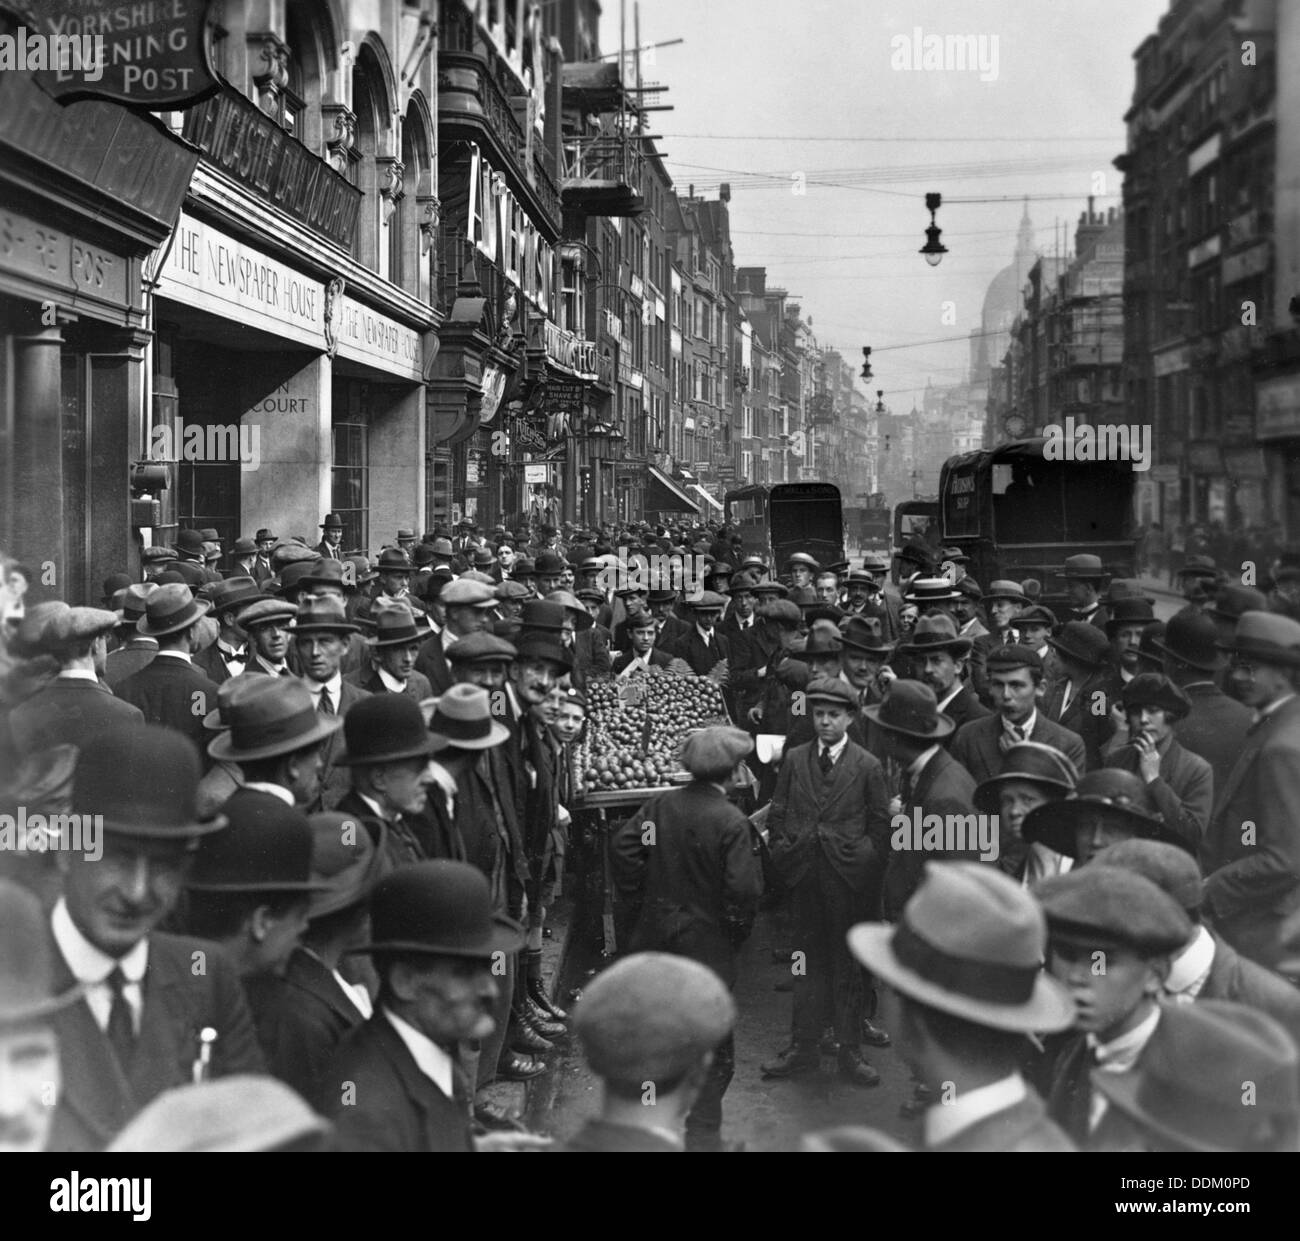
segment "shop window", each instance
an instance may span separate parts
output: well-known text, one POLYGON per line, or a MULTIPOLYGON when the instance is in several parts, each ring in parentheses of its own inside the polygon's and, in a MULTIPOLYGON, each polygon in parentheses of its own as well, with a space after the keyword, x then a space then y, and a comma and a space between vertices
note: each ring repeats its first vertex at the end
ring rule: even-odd
POLYGON ((356 381, 343 381, 334 385, 332 408, 331 510, 339 513, 344 524, 343 545, 345 549, 368 549, 369 463, 368 455, 369 385, 356 381))

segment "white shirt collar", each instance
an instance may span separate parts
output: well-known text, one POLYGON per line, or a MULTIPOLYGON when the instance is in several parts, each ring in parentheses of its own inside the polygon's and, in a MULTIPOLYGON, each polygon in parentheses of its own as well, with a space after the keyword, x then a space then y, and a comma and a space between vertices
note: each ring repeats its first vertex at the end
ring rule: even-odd
POLYGON ((286 804, 292 806, 294 805, 294 798, 292 792, 280 785, 268 782, 248 782, 243 785, 244 788, 263 792, 273 795, 286 804))
POLYGON ((939 751, 940 746, 936 744, 923 751, 910 765, 907 772, 914 777, 918 776, 929 762, 934 755, 939 751))
POLYGON ((1014 726, 1022 729, 1025 739, 1030 739, 1037 723, 1037 709, 1035 708, 1024 722, 1018 725, 1014 725, 1004 716, 999 716, 1003 731, 1010 735, 1010 731, 1014 726))
POLYGON ((159 650, 156 657, 169 657, 179 659, 187 663, 192 663, 192 658, 191 653, 179 650, 170 649, 168 650, 159 650))
POLYGON ((1093 1049, 1097 1066, 1101 1071, 1113 1073, 1126 1072, 1134 1066, 1146 1044, 1154 1032, 1160 1016, 1159 1006, 1153 1006, 1152 1012, 1137 1026, 1106 1043, 1101 1043, 1096 1035, 1091 1033, 1086 1036, 1089 1046, 1093 1049))
POLYGON ((89 942, 75 925, 67 908, 65 899, 60 897, 51 914, 51 930, 58 948, 74 978, 87 987, 84 998, 100 1030, 107 1031, 114 996, 106 980, 115 968, 121 969, 126 981, 122 993, 128 1004, 135 1029, 139 1030, 144 998, 142 984, 148 961, 148 937, 142 937, 120 960, 111 957, 89 942))
MULTIPOLYGON (((847 733, 836 743, 830 747, 829 751, 832 762, 836 762, 840 758, 846 747, 849 739, 847 733)), ((823 744, 819 738, 817 741, 817 756, 820 760, 823 744)))
POLYGON ((454 807, 458 791, 458 786, 456 781, 449 771, 434 759, 430 764, 429 770, 434 780, 445 793, 448 801, 449 809, 454 807))
POLYGON ((1173 960, 1164 988, 1167 995, 1180 1002, 1189 1002, 1197 998, 1208 977, 1216 951, 1215 939, 1203 925, 1198 927, 1196 936, 1173 960))
POLYGON ((962 1131, 997 1113, 1007 1110, 1024 1100, 1028 1094, 1027 1086, 1019 1072, 1014 1072, 1008 1076, 982 1087, 959 1093, 950 1103, 936 1104, 927 1109, 924 1119, 924 1143, 927 1148, 932 1148, 950 1140, 962 1131))
POLYGON ((706 645, 712 644, 715 639, 716 633, 716 626, 710 630, 705 630, 697 623, 694 627, 699 635, 706 645))
POLYGON ((357 795, 374 813, 377 817, 386 821, 390 818, 384 810, 379 803, 366 793, 354 788, 357 795))
POLYGON ((362 984, 350 982, 336 969, 329 971, 343 992, 367 1021, 373 1014, 373 1004, 369 993, 362 984))
POLYGON ((341 695, 341 688, 343 679, 341 671, 337 671, 330 679, 324 682, 317 682, 304 675, 303 679, 312 695, 314 704, 318 707, 320 695, 324 689, 328 689, 336 711, 339 707, 341 695))
POLYGON ((87 681, 98 684, 98 677, 92 669, 68 668, 60 671, 55 679, 67 681, 87 681))
POLYGON ((411 1054, 419 1070, 436 1085, 448 1099, 453 1098, 454 1086, 453 1062, 447 1052, 385 1006, 382 1012, 411 1054))
POLYGON ((937 708, 940 712, 959 695, 964 687, 964 683, 958 679, 946 697, 938 702, 937 708))
POLYGON ((1296 697, 1296 693, 1289 693, 1264 707, 1257 709, 1256 714, 1256 720, 1262 719, 1272 714, 1278 710, 1289 701, 1296 697))
POLYGON ((399 680, 391 675, 386 669, 381 666, 376 666, 376 670, 382 683, 389 692, 397 694, 401 694, 405 692, 407 683, 399 680))

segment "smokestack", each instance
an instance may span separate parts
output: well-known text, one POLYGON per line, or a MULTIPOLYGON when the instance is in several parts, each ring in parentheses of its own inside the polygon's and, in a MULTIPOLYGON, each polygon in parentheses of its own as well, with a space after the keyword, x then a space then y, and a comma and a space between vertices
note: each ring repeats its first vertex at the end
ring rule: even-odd
POLYGON ((692 182, 688 187, 688 198, 694 198, 694 187, 692 182))
POLYGON ((731 198, 731 189, 729 183, 721 183, 719 190, 719 199, 723 202, 729 202, 731 198))

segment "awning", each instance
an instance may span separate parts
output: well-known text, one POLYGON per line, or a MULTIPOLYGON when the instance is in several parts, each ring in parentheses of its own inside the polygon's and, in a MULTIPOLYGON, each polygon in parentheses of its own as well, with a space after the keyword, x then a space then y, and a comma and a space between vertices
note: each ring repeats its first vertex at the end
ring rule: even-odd
POLYGON ((651 511, 667 511, 690 512, 698 515, 700 511, 699 504, 671 478, 653 465, 647 465, 648 486, 645 508, 651 511))
POLYGON ((717 500, 699 484, 693 483, 688 485, 690 490, 698 494, 710 507, 718 512, 722 512, 724 507, 722 503, 717 500))

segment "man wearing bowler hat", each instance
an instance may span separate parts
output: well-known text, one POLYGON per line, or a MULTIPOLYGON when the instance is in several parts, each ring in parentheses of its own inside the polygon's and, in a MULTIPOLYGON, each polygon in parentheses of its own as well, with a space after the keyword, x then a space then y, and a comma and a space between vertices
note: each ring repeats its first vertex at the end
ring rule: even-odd
POLYGON ((1230 650, 1233 667, 1247 686, 1246 704, 1255 709, 1255 720, 1247 730, 1244 748, 1222 788, 1215 789, 1215 805, 1199 858, 1206 876, 1206 909, 1217 929, 1239 952, 1271 968, 1296 959, 1296 944, 1287 942, 1286 927, 1300 909, 1300 836, 1294 811, 1300 804, 1300 699, 1296 693, 1297 670, 1300 666, 1300 622, 1266 612, 1245 612, 1240 619, 1230 650))
POLYGON ((1111 648, 1104 631, 1104 621, 1100 626, 1079 620, 1072 620, 1063 625, 1056 636, 1048 639, 1048 643, 1056 652, 1062 665, 1062 676, 1047 690, 1042 707, 1049 718, 1080 737, 1084 742, 1086 767, 1091 770, 1101 765, 1101 750, 1114 734, 1117 725, 1110 712, 1119 705, 1111 677, 1111 648))
POLYGON ((51 915, 57 992, 80 983, 84 996, 56 1016, 63 1086, 49 1146, 55 1151, 100 1150, 145 1104, 165 1090, 193 1079, 264 1070, 237 973, 214 944, 161 933, 156 929, 177 905, 197 840, 226 828, 224 817, 202 823, 196 820, 195 799, 200 773, 199 755, 188 739, 168 729, 147 725, 117 729, 86 741, 74 776, 73 805, 90 808, 102 819, 102 855, 63 849, 57 854, 64 890, 51 915))
POLYGON ((49 1139, 60 1084, 59 1037, 54 1021, 57 1013, 82 999, 82 987, 73 985, 56 990, 53 951, 39 899, 27 889, 7 879, 0 879, 0 921, 5 933, 0 939, 0 1070, 5 1085, 0 1095, 0 1153, 34 1152, 44 1150, 49 1139))
POLYGON ((575 1016, 575 1031, 589 1068, 601 1082, 600 1113, 559 1148, 568 1152, 678 1152, 691 1148, 690 1117, 695 1115, 714 1075, 713 1066, 722 1047, 731 1045, 737 1010, 726 985, 709 967, 681 956, 658 952, 638 952, 607 967, 586 987, 575 1016))
POLYGON ((1071 618, 1104 629, 1105 623, 1109 618, 1107 610, 1100 603, 1102 589, 1109 576, 1106 572, 1099 557, 1091 554, 1078 554, 1067 558, 1061 571, 1066 583, 1066 591, 1071 608, 1071 618))
MULTIPOLYGON (((927 865, 922 881, 897 924, 859 924, 849 932, 849 946, 858 960, 886 984, 885 1007, 902 1056, 935 1098, 923 1118, 923 1149, 934 1153, 1074 1151, 1075 1145, 1048 1116, 1043 1102, 1019 1071, 1031 1036, 1067 1029, 1074 1021, 1074 1007, 1066 988, 1040 970, 1048 939, 1042 910, 1024 889, 992 868, 966 863, 927 865)), ((823 1135, 836 1150, 880 1149, 880 1134, 850 1127, 823 1135)))
POLYGON ((470 1121, 470 1087, 454 1057, 459 1042, 486 1039, 494 1029, 492 1010, 499 992, 493 964, 519 948, 523 938, 520 926, 493 912, 487 878, 466 863, 436 859, 403 867, 377 884, 371 899, 371 940, 358 950, 370 954, 380 983, 373 1017, 345 1037, 327 1080, 338 1146, 345 1151, 441 1152, 474 1150, 470 1121))
POLYGON ((857 695, 845 682, 826 678, 810 681, 804 697, 814 722, 816 740, 791 750, 782 761, 767 819, 772 865, 790 893, 793 924, 792 947, 800 954, 794 974, 793 1038, 790 1046, 762 1068, 768 1076, 784 1077, 817 1066, 824 1013, 833 1010, 841 1076, 864 1088, 879 1084, 879 1075, 861 1054, 865 1000, 863 975, 849 956, 844 937, 850 925, 878 911, 886 867, 888 843, 888 795, 880 760, 848 738, 848 725, 857 712, 857 695))
POLYGON ((326 559, 341 560, 341 548, 344 525, 340 514, 336 512, 329 512, 319 527, 323 532, 322 538, 314 550, 317 556, 326 559))
POLYGON ((430 633, 425 614, 416 614, 401 603, 377 608, 372 615, 375 630, 368 640, 370 651, 370 668, 349 673, 348 680, 370 693, 388 693, 403 694, 417 703, 430 697, 433 691, 428 679, 414 668, 418 653, 430 633))
MULTIPOLYGON (((728 988, 736 985, 736 954, 750 933, 763 886, 747 817, 727 799, 754 744, 746 733, 731 727, 710 727, 691 734, 683 744, 682 763, 694 779, 686 787, 655 795, 624 823, 611 843, 614 880, 631 916, 630 948, 635 952, 659 951, 688 957, 712 968, 728 988)), ((722 1100, 734 1072, 734 1041, 729 1037, 717 1046, 708 1077, 685 1123, 688 1149, 721 1150, 722 1100)))
POLYGON ((16 754, 33 754, 58 745, 81 746, 91 736, 119 727, 144 723, 143 711, 116 696, 98 680, 106 659, 107 637, 118 623, 118 613, 95 608, 71 607, 61 601, 53 601, 33 606, 19 623, 15 646, 20 650, 49 656, 58 661, 58 674, 18 705, 9 714, 8 727, 16 754))
POLYGON ((146 721, 177 730, 200 747, 207 741, 202 719, 216 706, 216 686, 193 662, 193 654, 199 647, 196 623, 210 611, 209 603, 195 600, 187 586, 169 583, 151 592, 146 602, 146 613, 137 624, 140 634, 156 639, 160 647, 153 661, 115 686, 117 697, 141 709, 146 721))

